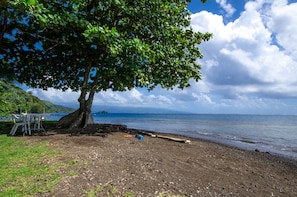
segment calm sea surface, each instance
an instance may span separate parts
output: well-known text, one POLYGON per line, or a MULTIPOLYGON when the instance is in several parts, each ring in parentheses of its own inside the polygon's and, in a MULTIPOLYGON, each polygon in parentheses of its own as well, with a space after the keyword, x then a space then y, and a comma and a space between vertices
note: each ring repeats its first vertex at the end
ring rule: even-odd
MULTIPOLYGON (((94 121, 97 123, 104 123, 121 124, 126 125, 130 128, 149 130, 159 132, 176 134, 218 142, 246 149, 251 150, 258 149, 262 151, 267 151, 271 153, 277 154, 297 160, 297 116, 283 115, 220 115, 208 114, 204 115, 200 114, 144 114, 122 113, 110 113, 106 114, 94 114, 94 121)), ((53 120, 57 120, 66 114, 48 114, 45 119, 53 120)))

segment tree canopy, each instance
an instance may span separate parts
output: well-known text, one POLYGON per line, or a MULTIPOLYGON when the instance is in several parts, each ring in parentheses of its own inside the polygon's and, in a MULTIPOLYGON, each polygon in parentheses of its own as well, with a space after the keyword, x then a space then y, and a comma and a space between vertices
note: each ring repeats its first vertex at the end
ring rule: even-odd
POLYGON ((190 0, 141 0, 137 1, 123 0, 100 1, 96 0, 10 0, 2 0, 1 7, 1 52, 0 56, 1 70, 5 71, 6 77, 11 77, 32 87, 47 89, 51 87, 64 90, 69 89, 76 91, 81 91, 80 101, 80 109, 71 117, 83 120, 71 127, 82 126, 91 121, 88 116, 95 92, 111 89, 118 91, 123 91, 137 87, 144 87, 152 89, 159 85, 164 88, 171 88, 177 86, 181 88, 189 86, 189 79, 193 78, 197 81, 201 79, 200 66, 196 60, 203 57, 197 45, 212 38, 210 33, 194 32, 190 26, 190 12, 186 9, 190 0))

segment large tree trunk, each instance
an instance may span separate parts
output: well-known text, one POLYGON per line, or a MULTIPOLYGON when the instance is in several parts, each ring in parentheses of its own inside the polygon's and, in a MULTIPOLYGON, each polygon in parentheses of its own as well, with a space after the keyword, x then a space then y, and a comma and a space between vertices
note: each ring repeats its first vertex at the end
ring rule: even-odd
POLYGON ((91 109, 94 97, 96 91, 96 87, 98 82, 97 77, 100 76, 96 74, 96 78, 93 83, 89 95, 87 95, 88 91, 87 85, 88 85, 89 76, 91 65, 90 67, 90 63, 86 70, 82 87, 81 94, 78 100, 80 105, 78 110, 63 117, 59 120, 59 122, 58 126, 61 128, 83 128, 87 127, 88 124, 92 124, 95 122, 94 121, 91 115, 91 109))
POLYGON ((83 128, 87 127, 88 124, 92 124, 94 123, 93 119, 91 115, 91 105, 88 105, 84 107, 81 107, 75 111, 61 118, 58 123, 59 127, 64 128, 83 128))
POLYGON ((87 127, 88 124, 92 124, 95 122, 94 121, 91 114, 91 109, 95 92, 95 90, 92 90, 89 95, 89 98, 86 100, 83 95, 84 93, 82 92, 80 97, 79 100, 80 105, 79 109, 63 117, 59 120, 59 127, 64 128, 83 128, 87 127))

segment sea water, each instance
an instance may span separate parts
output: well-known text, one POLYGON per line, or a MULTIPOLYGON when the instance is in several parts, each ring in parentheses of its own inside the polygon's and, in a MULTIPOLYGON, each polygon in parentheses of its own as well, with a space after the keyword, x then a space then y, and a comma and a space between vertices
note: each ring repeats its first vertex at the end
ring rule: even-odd
MULTIPOLYGON (((125 113, 103 113, 101 114, 93 114, 93 116, 95 123, 102 123, 121 124, 126 125, 130 128, 161 132, 181 135, 195 138, 204 139, 229 145, 249 150, 253 150, 257 149, 297 160, 297 116, 291 115, 241 115, 219 114, 147 114, 125 113)), ((51 114, 46 116, 46 119, 57 120, 64 114, 51 114)))

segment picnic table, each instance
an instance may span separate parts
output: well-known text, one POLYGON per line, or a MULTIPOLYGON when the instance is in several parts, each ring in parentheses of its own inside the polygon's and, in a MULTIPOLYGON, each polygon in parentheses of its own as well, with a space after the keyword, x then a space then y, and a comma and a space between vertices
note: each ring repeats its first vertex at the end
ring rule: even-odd
POLYGON ((22 131, 23 135, 32 135, 32 131, 45 132, 45 130, 42 125, 43 114, 39 114, 32 113, 28 114, 23 114, 17 115, 13 114, 12 117, 14 124, 9 134, 10 135, 15 135, 16 131, 17 131, 18 127, 22 126, 22 131))

